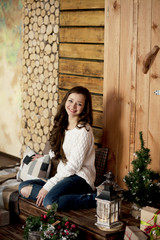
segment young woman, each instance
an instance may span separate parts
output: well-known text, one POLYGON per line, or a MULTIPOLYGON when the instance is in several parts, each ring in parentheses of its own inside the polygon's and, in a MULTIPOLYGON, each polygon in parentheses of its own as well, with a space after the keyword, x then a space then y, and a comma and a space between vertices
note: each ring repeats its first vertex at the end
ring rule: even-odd
MULTIPOLYGON (((54 125, 50 135, 50 141, 51 149, 49 153, 51 158, 52 157, 60 160, 57 169, 57 173, 46 182, 42 180, 30 180, 22 182, 19 187, 19 191, 22 196, 29 199, 36 200, 37 207, 42 205, 48 209, 54 202, 58 203, 59 209, 71 208, 74 209, 80 207, 89 207, 96 202, 92 202, 93 198, 92 193, 94 189, 94 183, 96 174, 95 167, 95 158, 94 139, 92 129, 92 107, 91 96, 87 88, 77 86, 68 91, 61 104, 54 120, 54 125)), ((39 156, 37 154, 33 160, 39 156)))

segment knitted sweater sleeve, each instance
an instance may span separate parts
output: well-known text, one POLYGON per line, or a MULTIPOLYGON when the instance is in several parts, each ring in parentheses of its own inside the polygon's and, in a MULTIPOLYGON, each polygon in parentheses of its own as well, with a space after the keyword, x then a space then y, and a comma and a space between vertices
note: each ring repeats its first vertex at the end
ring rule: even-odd
POLYGON ((58 166, 56 175, 48 180, 46 184, 45 183, 44 188, 48 191, 60 181, 66 177, 76 174, 81 170, 84 163, 85 157, 89 149, 92 139, 91 129, 90 131, 88 131, 84 128, 80 129, 78 129, 72 134, 69 133, 69 136, 66 136, 64 141, 63 148, 67 159, 67 163, 65 165, 61 160, 58 166))

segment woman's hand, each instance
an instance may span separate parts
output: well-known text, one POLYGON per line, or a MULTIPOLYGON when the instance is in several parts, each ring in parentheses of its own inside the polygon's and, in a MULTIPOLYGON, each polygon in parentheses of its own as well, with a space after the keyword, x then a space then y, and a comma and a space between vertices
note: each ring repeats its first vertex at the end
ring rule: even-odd
POLYGON ((32 157, 32 161, 36 160, 38 158, 42 157, 44 155, 37 154, 32 157))
POLYGON ((48 191, 43 188, 39 191, 39 192, 37 196, 37 199, 36 204, 38 207, 42 206, 43 201, 48 192, 48 191))

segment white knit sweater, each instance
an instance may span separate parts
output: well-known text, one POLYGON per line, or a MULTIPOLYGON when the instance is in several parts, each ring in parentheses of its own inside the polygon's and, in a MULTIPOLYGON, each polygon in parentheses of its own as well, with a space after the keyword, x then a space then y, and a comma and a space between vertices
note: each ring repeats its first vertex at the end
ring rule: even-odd
POLYGON ((94 138, 91 126, 87 123, 86 127, 80 128, 80 129, 76 127, 74 129, 66 131, 64 140, 63 147, 64 152, 67 159, 67 163, 63 163, 60 159, 60 161, 57 168, 57 172, 54 177, 50 178, 43 187, 48 191, 60 181, 64 179, 66 177, 68 177, 75 174, 81 177, 86 180, 87 183, 94 189, 94 185, 96 173, 95 166, 95 157, 94 138))

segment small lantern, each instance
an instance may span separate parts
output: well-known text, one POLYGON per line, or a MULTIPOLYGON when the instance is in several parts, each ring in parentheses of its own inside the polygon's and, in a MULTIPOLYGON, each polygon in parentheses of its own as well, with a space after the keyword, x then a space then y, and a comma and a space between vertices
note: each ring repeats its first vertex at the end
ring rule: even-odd
POLYGON ((97 227, 101 229, 102 230, 116 230, 120 229, 123 225, 123 223, 121 222, 119 222, 120 208, 121 204, 121 200, 116 193, 113 182, 107 179, 107 180, 97 187, 97 198, 96 196, 97 204, 97 221, 96 223, 97 227))

